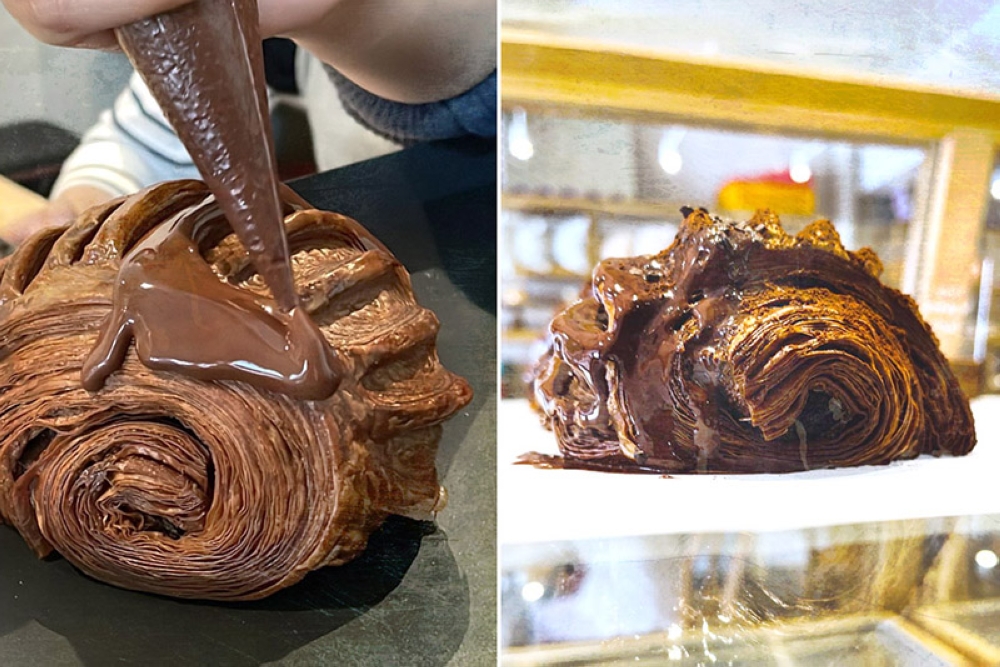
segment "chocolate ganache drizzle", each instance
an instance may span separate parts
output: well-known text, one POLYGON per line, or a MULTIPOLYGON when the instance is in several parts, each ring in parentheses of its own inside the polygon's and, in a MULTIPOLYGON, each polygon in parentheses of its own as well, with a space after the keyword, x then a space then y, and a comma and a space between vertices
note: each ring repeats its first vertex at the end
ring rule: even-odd
MULTIPOLYGON (((339 358, 302 307, 283 313, 268 300, 221 280, 204 261, 200 248, 211 246, 229 231, 215 201, 205 201, 193 208, 183 209, 146 234, 124 258, 116 281, 112 313, 82 370, 83 387, 98 392, 110 374, 122 365, 133 338, 138 358, 150 369, 177 370, 202 380, 247 380, 258 386, 304 399, 324 399, 333 393, 342 371, 339 358)), ((190 201, 200 193, 192 188, 154 191, 165 196, 161 211, 169 213, 176 206, 190 201)), ((159 222, 148 214, 148 203, 124 214, 147 216, 139 225, 148 226, 159 222)))
POLYGON ((202 175, 273 296, 275 304, 241 296, 209 275, 196 251, 203 222, 192 215, 157 228, 124 259, 115 292, 114 308, 83 373, 83 385, 96 392, 121 363, 133 337, 141 360, 152 368, 188 373, 202 379, 240 379, 303 398, 321 399, 333 394, 341 374, 336 354, 325 342, 319 330, 297 307, 276 179, 255 0, 197 0, 175 10, 117 29, 121 44, 187 148, 202 175))
POLYGON ((776 215, 762 210, 747 222, 724 222, 703 210, 683 209, 685 217, 675 243, 658 255, 601 261, 579 299, 552 320, 549 349, 534 369, 533 398, 546 426, 555 431, 562 457, 527 454, 521 461, 541 466, 639 472, 789 472, 818 468, 888 463, 926 453, 964 455, 976 445, 971 410, 933 335, 910 298, 880 283, 881 263, 870 249, 847 252, 829 221, 815 221, 795 237, 785 233, 776 215))

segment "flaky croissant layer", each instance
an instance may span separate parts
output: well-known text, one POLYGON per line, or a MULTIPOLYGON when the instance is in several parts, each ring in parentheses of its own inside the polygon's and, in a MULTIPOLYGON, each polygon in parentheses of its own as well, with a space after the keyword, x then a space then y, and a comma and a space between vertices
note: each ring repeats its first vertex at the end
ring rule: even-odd
POLYGON ((299 300, 341 361, 337 392, 325 400, 300 400, 238 381, 204 381, 176 372, 149 370, 131 350, 97 393, 81 387, 81 370, 112 307, 112 291, 123 259, 150 230, 179 215, 215 216, 199 238, 201 256, 218 279, 268 302, 269 294, 200 182, 182 181, 162 184, 86 212, 70 227, 46 231, 28 241, 0 265, 0 521, 11 524, 40 556, 56 551, 92 577, 123 587, 178 597, 230 600, 258 599, 296 582, 313 569, 350 560, 363 550, 369 536, 389 513, 426 513, 439 508, 442 497, 434 465, 441 423, 471 399, 469 384, 441 367, 435 348, 438 319, 415 302, 408 275, 396 259, 357 223, 337 214, 305 209, 305 202, 285 191, 286 224, 299 300))
POLYGON ((536 464, 640 472, 786 472, 829 467, 882 464, 923 454, 967 454, 976 444, 971 410, 928 325, 922 320, 912 299, 880 283, 881 264, 871 249, 847 252, 829 221, 817 221, 793 238, 782 229, 777 216, 763 210, 746 222, 727 222, 687 208, 676 242, 658 255, 606 260, 598 265, 581 298, 556 316, 550 326, 550 348, 535 368, 532 386, 533 401, 557 437, 563 458, 527 457, 536 464))

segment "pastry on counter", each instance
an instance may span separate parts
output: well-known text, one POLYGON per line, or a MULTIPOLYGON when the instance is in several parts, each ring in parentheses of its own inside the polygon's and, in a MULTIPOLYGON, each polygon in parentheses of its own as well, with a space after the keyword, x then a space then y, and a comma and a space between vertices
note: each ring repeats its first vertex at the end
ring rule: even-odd
POLYGON ((846 251, 830 221, 817 220, 796 236, 787 235, 775 214, 765 210, 744 222, 723 221, 702 210, 684 209, 685 219, 674 243, 658 255, 601 261, 578 300, 555 316, 550 326, 550 347, 534 369, 531 394, 546 426, 555 432, 562 456, 526 455, 522 462, 543 466, 631 472, 686 473, 772 473, 888 463, 921 455, 965 455, 976 443, 971 410, 931 331, 911 298, 879 282, 881 263, 872 250, 846 251))
POLYGON ((469 384, 440 366, 435 345, 438 323, 434 314, 416 303, 407 272, 383 245, 351 218, 312 209, 285 188, 283 206, 298 306, 290 312, 280 310, 205 186, 198 181, 164 183, 87 211, 72 226, 40 232, 0 263, 0 522, 12 525, 40 557, 57 552, 89 576, 118 586, 176 597, 227 600, 258 599, 297 582, 313 569, 348 562, 364 549, 369 536, 390 513, 430 518, 445 502, 434 465, 442 423, 471 399, 469 384))

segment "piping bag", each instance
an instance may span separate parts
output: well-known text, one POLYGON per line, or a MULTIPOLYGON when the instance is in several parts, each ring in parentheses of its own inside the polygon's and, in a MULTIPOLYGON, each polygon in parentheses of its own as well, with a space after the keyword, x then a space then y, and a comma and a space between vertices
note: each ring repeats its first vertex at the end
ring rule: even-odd
POLYGON ((260 274, 269 287, 279 309, 287 313, 298 305, 288 258, 289 254, 280 202, 264 80, 263 61, 256 0, 196 0, 177 9, 118 28, 116 32, 120 44, 188 150, 194 162, 260 274))

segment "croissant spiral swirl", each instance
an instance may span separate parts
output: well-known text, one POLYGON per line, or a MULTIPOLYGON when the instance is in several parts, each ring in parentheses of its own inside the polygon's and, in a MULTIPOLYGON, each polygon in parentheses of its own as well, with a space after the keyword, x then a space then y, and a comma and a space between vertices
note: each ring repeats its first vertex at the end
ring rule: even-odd
POLYGON ((530 456, 524 460, 540 465, 651 472, 789 472, 814 468, 882 464, 923 454, 967 454, 976 443, 971 411, 933 335, 910 298, 880 283, 881 264, 871 249, 847 252, 829 221, 817 221, 794 237, 784 232, 777 217, 764 210, 747 222, 726 222, 689 208, 674 245, 658 255, 608 260, 599 264, 580 299, 555 317, 550 328, 551 346, 534 370, 533 397, 546 425, 556 432, 563 459, 530 456))
MULTIPOLYGON (((230 600, 258 599, 296 582, 313 569, 346 562, 364 550, 368 537, 390 513, 424 513, 440 508, 442 497, 434 465, 441 423, 472 398, 467 383, 441 367, 434 347, 438 325, 434 314, 416 304, 408 275, 395 258, 354 221, 336 214, 303 209, 305 203, 286 190, 286 226, 300 300, 345 364, 338 391, 324 401, 298 400, 236 381, 205 382, 172 372, 148 370, 132 350, 98 393, 81 388, 81 368, 112 305, 112 287, 124 255, 152 228, 172 217, 215 206, 203 183, 186 181, 163 184, 86 212, 71 226, 37 234, 0 265, 0 521, 13 525, 40 557, 55 550, 92 577, 123 587, 179 597, 230 600)), ((267 290, 216 208, 218 230, 201 254, 221 280, 266 297, 267 290)))

